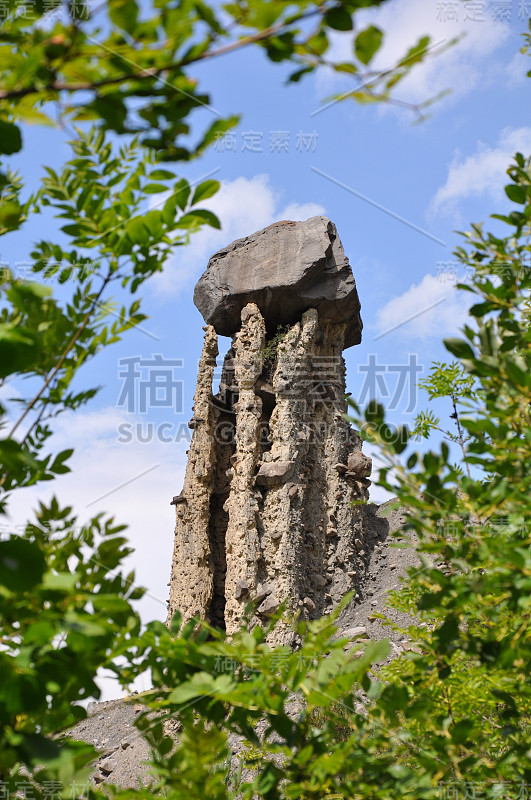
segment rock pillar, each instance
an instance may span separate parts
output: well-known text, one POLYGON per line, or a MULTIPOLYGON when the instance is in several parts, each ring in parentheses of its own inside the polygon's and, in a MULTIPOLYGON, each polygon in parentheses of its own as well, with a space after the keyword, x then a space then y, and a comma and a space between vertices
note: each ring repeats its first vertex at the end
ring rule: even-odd
MULTIPOLYGON (((200 283, 219 281, 219 304, 203 312, 208 322, 219 317, 219 305, 239 311, 239 323, 231 322, 232 345, 225 358, 219 393, 213 395, 212 382, 217 346, 214 325, 207 326, 195 397, 192 440, 183 491, 175 500, 177 516, 169 609, 169 619, 177 607, 187 619, 196 614, 232 633, 240 626, 248 601, 255 603, 256 622, 263 623, 285 601, 291 617, 315 618, 331 611, 348 590, 355 590, 364 569, 365 535, 360 505, 366 503, 371 461, 361 453, 361 439, 346 419, 344 350, 362 335, 358 301, 352 274, 333 224, 321 216, 304 223, 289 223, 291 236, 284 230, 284 248, 273 247, 278 225, 235 243, 211 258, 215 276, 205 273, 200 283), (256 261, 256 239, 262 245, 264 274, 238 276, 250 248, 256 261), (292 282, 267 294, 265 280, 292 282), (307 242, 305 235, 317 231, 319 242, 307 242), (342 300, 337 315, 334 311, 334 296, 342 300), (227 294, 227 281, 241 286, 227 294), (351 297, 350 317, 343 298, 351 297), (241 290, 245 280, 255 288, 241 290), (291 276, 281 273, 282 262, 291 276), (319 297, 311 288, 319 286, 319 297)), ((287 623, 274 631, 273 641, 292 643, 295 635, 287 623)))

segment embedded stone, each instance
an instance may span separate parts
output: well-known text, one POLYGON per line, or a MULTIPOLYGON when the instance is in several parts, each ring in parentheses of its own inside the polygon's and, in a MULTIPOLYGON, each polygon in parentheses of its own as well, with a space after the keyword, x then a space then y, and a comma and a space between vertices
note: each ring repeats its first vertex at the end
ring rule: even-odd
POLYGON ((254 598, 255 601, 258 602, 264 599, 268 595, 272 592, 272 587, 268 583, 262 584, 259 583, 257 586, 256 591, 254 598))
POLYGON ((363 626, 357 626, 355 627, 347 628, 341 632, 341 637, 352 639, 363 637, 367 637, 367 629, 363 626))
POLYGON ((359 449, 350 453, 348 457, 348 472, 349 476, 356 477, 360 479, 368 477, 371 473, 372 469, 372 459, 363 454, 359 449))
POLYGON ((269 615, 274 613, 279 609, 280 603, 274 596, 270 595, 263 602, 257 609, 259 613, 265 615, 269 615))
POLYGON ((245 581, 241 580, 236 583, 234 595, 236 600, 240 599, 249 592, 249 586, 245 581))
POLYGON ((108 758, 98 765, 101 772, 109 774, 115 770, 117 766, 117 760, 112 758, 108 758))
POLYGON ((303 604, 307 609, 308 611, 312 612, 316 610, 316 606, 312 599, 306 596, 302 602, 303 604))
POLYGON ((277 461, 275 462, 266 462, 261 465, 256 477, 256 483, 268 487, 279 486, 288 481, 292 475, 294 470, 294 461, 277 461))

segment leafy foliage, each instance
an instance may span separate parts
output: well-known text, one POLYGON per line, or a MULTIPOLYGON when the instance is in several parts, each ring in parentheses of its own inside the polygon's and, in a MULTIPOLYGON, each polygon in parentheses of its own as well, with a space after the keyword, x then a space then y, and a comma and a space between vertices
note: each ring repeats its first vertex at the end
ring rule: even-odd
POLYGON ((62 119, 97 122, 103 130, 141 136, 142 144, 157 151, 163 160, 189 160, 200 155, 217 137, 238 123, 236 115, 223 119, 190 73, 193 66, 253 44, 263 49, 270 62, 286 62, 296 67, 289 80, 296 81, 325 63, 337 71, 350 73, 356 81, 356 99, 390 100, 391 89, 427 54, 430 39, 424 38, 393 68, 382 73, 365 70, 381 46, 383 33, 372 25, 356 34, 354 62, 348 64, 329 62, 326 58, 332 32, 352 30, 357 9, 380 5, 383 0, 297 0, 268 3, 258 0, 210 5, 202 0, 154 0, 141 6, 134 0, 112 0, 91 10, 88 2, 72 2, 63 10, 60 1, 35 0, 29 10, 22 0, 5 0, 5 15, 0 32, 2 78, 0 82, 0 152, 10 154, 19 151, 23 145, 19 122, 53 124, 49 114, 49 103, 55 103, 62 119), (191 113, 203 109, 212 119, 197 142, 189 144, 191 113))
POLYGON ((530 266, 531 162, 517 153, 506 191, 508 197, 526 201, 524 210, 493 216, 514 228, 505 239, 485 232, 476 224, 466 236, 469 246, 456 251, 462 263, 476 268, 472 284, 459 287, 476 295, 479 302, 470 309, 471 321, 464 329, 464 338, 447 340, 446 348, 460 360, 453 365, 436 365, 427 384, 432 397, 450 395, 454 403, 465 396, 468 406, 459 417, 468 445, 462 459, 474 467, 477 477, 466 476, 451 464, 448 445, 443 440, 438 451, 409 454, 405 465, 396 456, 403 448, 386 445, 379 426, 385 426, 383 410, 373 406, 369 412, 372 441, 381 441, 391 463, 383 471, 381 484, 395 491, 408 512, 409 528, 416 534, 421 565, 410 572, 408 585, 394 596, 394 607, 420 614, 426 627, 412 626, 408 632, 418 651, 394 662, 382 675, 395 690, 406 691, 410 699, 404 706, 403 730, 413 737, 422 736, 422 752, 415 753, 413 764, 436 756, 440 778, 479 781, 486 796, 496 796, 500 782, 512 782, 514 794, 530 780, 529 746, 531 691, 528 666, 530 662, 530 495, 531 432, 529 412, 531 396, 530 266))
MULTIPOLYGON (((464 363, 475 382, 471 408, 460 419, 468 438, 467 457, 480 475, 471 479, 453 467, 447 442, 423 454, 409 453, 407 436, 389 437, 383 409, 372 402, 357 423, 365 437, 381 443, 389 462, 380 479, 383 486, 394 489, 408 513, 408 524, 418 541, 419 566, 411 570, 407 584, 393 597, 392 604, 419 619, 403 631, 411 641, 407 651, 381 667, 389 652, 388 641, 359 643, 345 652, 345 640, 335 638, 334 617, 308 623, 293 621, 302 640, 299 651, 266 645, 272 627, 289 622, 277 615, 266 630, 244 628, 230 639, 197 618, 184 623, 177 613, 170 630, 156 621, 114 650, 126 663, 112 666, 126 681, 150 669, 154 687, 142 695, 146 710, 137 723, 151 746, 158 783, 151 793, 181 798, 204 796, 215 798, 437 798, 452 785, 465 794, 469 785, 481 788, 482 797, 518 796, 531 777, 529 750, 531 687, 529 683, 531 558, 529 544, 529 492, 531 360, 528 302, 531 279, 527 268, 512 268, 496 282, 492 274, 506 252, 531 247, 527 228, 518 235, 506 238, 470 235, 471 251, 460 252, 468 265, 483 256, 470 287, 487 306, 487 319, 473 314, 462 343, 449 342, 452 353, 468 344, 464 363), (243 763, 252 760, 253 770, 244 778, 228 768, 233 737, 244 742, 243 763), (181 726, 177 747, 165 731, 164 722, 177 717, 181 726)), ((432 387, 437 392, 458 387, 452 382, 432 387)), ((511 171, 516 186, 526 182, 521 175, 511 171)), ((456 365, 449 375, 464 380, 456 365)))
MULTIPOLYGON (((267 646, 268 632, 283 619, 273 619, 268 630, 244 628, 229 641, 224 633, 195 618, 184 624, 177 613, 170 630, 156 621, 142 632, 126 604, 119 606, 129 621, 116 630, 108 665, 124 683, 150 669, 154 687, 143 694, 146 710, 137 723, 151 747, 157 783, 151 793, 175 797, 252 798, 438 798, 444 786, 473 782, 486 798, 497 798, 510 783, 515 794, 530 778, 529 741, 531 704, 529 627, 531 576, 528 521, 529 505, 530 420, 529 271, 514 266, 495 282, 492 271, 509 250, 529 248, 529 234, 524 228, 518 237, 469 236, 473 250, 460 252, 468 264, 483 256, 470 287, 486 306, 487 319, 472 314, 476 327, 466 326, 464 343, 449 342, 453 354, 468 342, 465 363, 475 392, 458 364, 435 367, 431 391, 435 394, 464 391, 471 406, 460 419, 468 438, 467 457, 481 476, 473 479, 454 469, 446 442, 422 455, 408 452, 408 439, 389 437, 382 407, 372 402, 358 424, 366 438, 381 442, 389 460, 381 479, 408 510, 408 525, 418 539, 419 567, 411 570, 407 585, 395 595, 391 603, 421 619, 403 631, 410 640, 410 649, 379 669, 389 652, 387 641, 359 643, 345 653, 345 640, 335 638, 334 618, 295 624, 302 641, 299 651, 267 646), (230 741, 243 740, 243 767, 252 762, 251 774, 230 770, 230 741), (164 722, 178 718, 181 728, 177 747, 166 732, 164 722)), ((88 750, 65 740, 71 770, 89 757, 88 750)), ((36 553, 28 581, 44 580, 45 560, 36 553)), ((38 751, 47 776, 59 774, 53 757, 38 751)), ((24 750, 16 752, 22 763, 34 763, 24 750)), ((512 173, 515 185, 526 184, 520 173, 512 173)), ((7 592, 12 578, 0 571, 7 592)), ((113 588, 122 597, 123 581, 113 588)), ((100 626, 99 605, 93 623, 100 626)), ((72 645, 88 639, 73 636, 72 645)))
MULTIPOLYGON (((71 244, 64 247, 50 241, 38 241, 31 254, 34 275, 72 287, 71 297, 62 306, 53 298, 51 286, 18 280, 6 269, 2 276, 3 307, 0 312, 0 378, 5 382, 23 375, 32 380, 33 396, 15 401, 23 408, 17 420, 8 425, 2 406, 0 428, 8 428, 8 435, 0 440, 1 469, 0 486, 5 493, 0 500, 0 509, 5 509, 9 491, 68 471, 69 450, 54 456, 41 454, 51 431, 48 421, 66 410, 75 410, 95 396, 98 387, 73 392, 72 386, 80 369, 104 347, 118 341, 125 332, 144 320, 139 299, 119 306, 112 304, 109 292, 115 285, 134 294, 147 278, 161 270, 174 247, 184 245, 203 225, 220 226, 214 214, 196 206, 219 189, 217 181, 204 181, 192 189, 188 182, 167 170, 158 169, 153 153, 140 148, 136 141, 114 152, 100 131, 80 135, 72 142, 73 156, 59 175, 49 168, 40 191, 25 204, 21 217, 51 206, 71 244), (143 206, 156 191, 163 199, 146 212, 143 206)), ((11 184, 12 197, 21 191, 18 180, 11 184)))
POLYGON ((428 438, 432 429, 442 432, 447 440, 458 443, 462 452, 464 465, 470 478, 470 472, 466 456, 466 442, 468 438, 464 436, 460 420, 458 407, 463 404, 466 406, 466 400, 474 398, 474 380, 458 362, 454 361, 448 364, 443 362, 435 362, 431 367, 429 377, 424 381, 419 381, 419 386, 427 391, 430 400, 447 397, 452 401, 452 413, 449 417, 454 420, 457 430, 457 434, 440 427, 440 419, 436 417, 431 409, 419 413, 416 418, 413 434, 419 438, 428 438))
POLYGON ((142 596, 144 591, 134 586, 133 575, 121 572, 121 562, 131 551, 121 533, 125 528, 99 515, 80 527, 68 506, 62 509, 54 498, 48 505, 41 504, 34 522, 28 525, 24 533, 0 542, 0 618, 2 622, 2 645, 0 655, 0 778, 5 789, 15 794, 22 764, 35 774, 37 796, 46 796, 50 780, 60 780, 66 788, 76 774, 81 777, 85 766, 94 756, 94 748, 81 742, 53 740, 49 734, 64 730, 86 715, 80 701, 100 693, 94 679, 98 669, 110 666, 117 647, 139 633, 140 621, 130 602, 142 596))

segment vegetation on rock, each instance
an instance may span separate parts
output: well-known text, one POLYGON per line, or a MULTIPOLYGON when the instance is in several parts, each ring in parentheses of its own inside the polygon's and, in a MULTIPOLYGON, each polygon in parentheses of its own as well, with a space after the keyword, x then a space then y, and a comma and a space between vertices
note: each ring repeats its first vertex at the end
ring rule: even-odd
POLYGON ((264 369, 271 373, 276 362, 278 353, 278 346, 283 340, 290 329, 290 325, 279 325, 272 336, 266 340, 266 344, 261 352, 263 360, 264 369))

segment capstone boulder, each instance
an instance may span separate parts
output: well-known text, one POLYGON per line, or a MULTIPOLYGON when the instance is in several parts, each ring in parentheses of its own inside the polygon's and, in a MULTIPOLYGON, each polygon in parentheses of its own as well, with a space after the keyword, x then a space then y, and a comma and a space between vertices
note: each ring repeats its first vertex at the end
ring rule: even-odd
POLYGON ((362 326, 359 300, 353 274, 334 224, 325 216, 315 216, 303 222, 281 221, 242 239, 238 239, 216 253, 210 258, 207 268, 195 287, 194 302, 208 324, 212 325, 219 335, 232 336, 239 330, 242 323, 241 311, 250 303, 256 304, 265 320, 269 334, 280 325, 294 325, 309 308, 318 309, 320 321, 346 324, 344 348, 360 343, 362 326))

